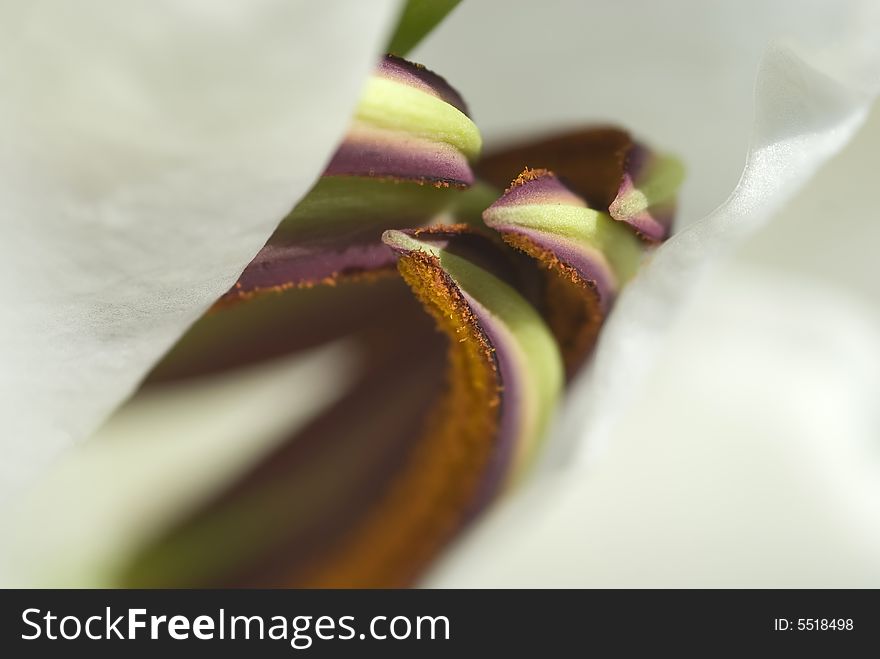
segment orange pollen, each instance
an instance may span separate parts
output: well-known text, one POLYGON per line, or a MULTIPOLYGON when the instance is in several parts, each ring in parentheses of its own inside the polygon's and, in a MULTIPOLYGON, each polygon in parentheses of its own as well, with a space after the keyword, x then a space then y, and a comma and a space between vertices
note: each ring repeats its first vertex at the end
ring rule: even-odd
POLYGON ((401 275, 449 339, 447 389, 428 418, 422 437, 413 447, 405 468, 390 481, 385 495, 330 553, 304 571, 306 587, 397 587, 409 584, 460 528, 471 508, 482 477, 491 457, 498 430, 501 385, 494 350, 456 285, 442 269, 436 256, 415 252, 400 258, 398 266, 401 275))

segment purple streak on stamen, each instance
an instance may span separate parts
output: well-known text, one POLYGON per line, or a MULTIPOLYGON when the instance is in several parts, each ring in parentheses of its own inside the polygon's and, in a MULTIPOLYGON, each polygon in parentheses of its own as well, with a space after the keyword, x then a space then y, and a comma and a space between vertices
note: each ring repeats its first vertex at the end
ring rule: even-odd
POLYGON ((521 183, 515 184, 508 188, 504 195, 495 202, 492 207, 505 207, 517 205, 558 204, 582 207, 586 207, 586 203, 559 180, 555 175, 548 173, 521 183))
POLYGON ((324 246, 266 245, 244 271, 236 285, 227 295, 232 297, 263 289, 312 284, 342 275, 369 272, 392 268, 396 262, 396 258, 391 250, 381 242, 348 245, 341 248, 332 248, 324 246))
POLYGON ((466 104, 458 92, 441 76, 420 65, 408 61, 393 55, 386 55, 377 68, 376 73, 381 76, 409 86, 414 87, 439 98, 453 106, 466 115, 469 114, 466 104))
POLYGON ((467 523, 479 514, 501 489, 508 474, 520 436, 523 389, 522 376, 517 367, 516 358, 516 349, 510 345, 511 338, 509 331, 505 331, 496 318, 470 295, 462 291, 464 298, 476 317, 480 327, 493 347, 500 382, 502 389, 500 399, 499 422, 498 429, 489 463, 486 467, 470 510, 463 522, 467 523))
POLYGON ((575 269, 580 278, 595 285, 603 311, 607 311, 616 293, 618 284, 610 264, 600 250, 576 240, 494 217, 493 210, 515 206, 562 205, 586 208, 586 203, 551 172, 538 170, 525 173, 513 183, 503 196, 494 203, 484 214, 485 223, 502 234, 523 236, 538 247, 550 252, 561 262, 575 269))
POLYGON ((629 175, 624 175, 618 195, 609 208, 609 213, 613 219, 624 222, 634 228, 645 237, 653 241, 662 240, 668 232, 668 226, 661 221, 661 217, 671 222, 671 214, 658 215, 655 211, 655 207, 650 207, 632 215, 625 215, 620 212, 619 205, 630 194, 636 189, 632 179, 629 175))
POLYGON ((475 179, 465 156, 453 146, 444 143, 432 142, 403 136, 387 131, 371 130, 367 131, 356 131, 349 135, 336 152, 325 170, 324 175, 343 175, 398 178, 402 179, 443 183, 460 187, 470 186, 475 179))

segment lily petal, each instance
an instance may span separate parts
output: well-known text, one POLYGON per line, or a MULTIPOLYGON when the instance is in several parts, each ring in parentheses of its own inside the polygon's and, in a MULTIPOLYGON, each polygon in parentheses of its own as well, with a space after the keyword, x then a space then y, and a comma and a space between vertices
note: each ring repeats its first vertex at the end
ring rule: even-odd
POLYGON ((200 0, 119 3, 103 0, 69 3, 41 0, 27 3, 4 3, 0 9, 0 77, 4 89, 0 120, 0 221, 4 226, 0 252, 3 279, 13 283, 0 327, 0 409, 3 463, 0 487, 19 488, 67 446, 89 434, 132 391, 145 372, 236 278, 285 214, 312 184, 343 132, 359 90, 398 6, 393 0, 323 4, 274 0, 207 2, 200 0))

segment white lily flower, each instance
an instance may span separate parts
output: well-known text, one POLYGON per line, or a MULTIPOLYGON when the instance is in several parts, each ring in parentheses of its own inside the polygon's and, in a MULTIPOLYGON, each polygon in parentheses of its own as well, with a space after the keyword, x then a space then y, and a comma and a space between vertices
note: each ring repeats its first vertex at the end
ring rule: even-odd
MULTIPOLYGON (((424 583, 431 585, 846 585, 878 583, 877 460, 867 441, 877 436, 878 346, 877 290, 865 285, 867 202, 850 174, 864 174, 864 190, 877 153, 860 140, 808 182, 858 132, 880 87, 880 40, 867 3, 772 3, 535 3, 512 10, 492 3, 466 3, 415 53, 462 89, 488 139, 592 118, 617 121, 681 154, 688 166, 680 229, 624 293, 605 328, 591 370, 576 383, 539 471, 460 542, 424 583), (732 259, 728 254, 768 221, 775 221, 732 259), (829 211, 845 218, 846 228, 825 233, 829 211), (812 251, 821 267, 801 256, 812 251)), ((59 289, 29 257, 39 236, 58 255, 76 233, 62 222, 35 226, 6 261, 33 275, 36 298, 12 301, 26 311, 12 327, 16 358, 40 364, 20 399, 63 415, 24 415, 13 436, 42 436, 41 454, 90 429, 104 411, 127 395, 150 364, 231 282, 318 171, 343 124, 388 14, 371 10, 371 21, 335 63, 349 84, 328 104, 308 160, 290 152, 297 124, 272 112, 264 141, 202 134, 193 174, 111 199, 99 220, 110 236, 77 256, 59 289), (190 232, 178 240, 200 242, 235 230, 235 246, 172 245, 162 268, 118 246, 120 240, 165 244, 169 198, 194 215, 190 232), (72 299, 83 301, 58 354, 23 340, 47 314, 72 299), (31 395, 58 363, 102 375, 75 399, 57 400, 75 388, 73 375, 31 395), (238 153, 239 186, 217 188, 229 175, 212 167, 221 152, 238 153), (101 253, 121 275, 105 287, 106 271, 89 265, 101 253), (242 226, 242 208, 249 209, 257 196, 262 209, 242 226), (193 209, 193 183, 210 194, 193 209), (113 282, 138 284, 115 291, 113 282), (290 173, 304 172, 300 187, 290 173)), ((276 364, 210 392, 178 389, 175 402, 147 397, 125 408, 87 444, 43 477, 9 524, 17 540, 7 548, 12 578, 25 583, 100 583, 140 543, 182 508, 192 507, 280 438, 281 428, 304 421, 307 410, 333 400, 336 378, 346 378, 344 344, 292 364, 276 364), (284 403, 265 394, 304 377, 315 388, 282 418, 265 412, 284 403), (113 497, 87 484, 108 478, 113 497), (170 471, 167 488, 156 492, 157 477, 170 471), (224 451, 204 453, 219 438, 224 451), (162 441, 173 429, 180 441, 162 441)), ((161 140, 143 168, 71 168, 49 139, 39 160, 62 168, 58 193, 47 194, 43 178, 7 179, 13 211, 29 216, 77 207, 81 194, 144 172, 165 154, 161 140)), ((287 44, 275 16, 247 33, 266 49, 228 54, 238 84, 293 110, 295 97, 268 90, 273 75, 253 76, 287 44), (253 37, 264 29, 278 41, 253 37)), ((181 101, 194 118, 207 98, 201 89, 181 101)), ((119 137, 110 116, 97 134, 112 146, 119 137)), ((228 38, 229 25, 218 16, 218 40, 228 38)))

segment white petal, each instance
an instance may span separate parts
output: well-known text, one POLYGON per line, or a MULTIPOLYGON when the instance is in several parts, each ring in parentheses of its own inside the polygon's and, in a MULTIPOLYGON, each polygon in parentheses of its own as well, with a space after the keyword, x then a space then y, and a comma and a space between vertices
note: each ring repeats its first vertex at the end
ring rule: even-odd
MULTIPOLYGON (((816 170, 848 142, 864 121, 874 95, 847 85, 845 80, 831 77, 789 48, 773 46, 763 60, 756 87, 756 120, 752 143, 741 180, 731 197, 714 212, 692 224, 665 242, 629 289, 625 291, 603 332, 590 373, 574 386, 568 422, 581 428, 573 438, 582 445, 574 449, 583 453, 585 438, 589 438, 591 450, 601 449, 613 424, 627 414, 630 400, 642 377, 663 347, 667 328, 708 269, 724 259, 742 241, 768 221, 807 183, 816 170), (578 400, 589 402, 576 407, 578 400)), ((880 52, 874 61, 880 77, 880 52)))
MULTIPOLYGON (((713 234, 736 239, 741 228, 766 219, 768 210, 757 205, 762 187, 772 211, 777 211, 779 194, 790 197, 793 171, 806 178, 817 159, 848 135, 861 107, 856 104, 839 125, 830 112, 825 130, 816 126, 753 153, 741 186, 727 204, 707 220, 702 238, 670 274, 673 254, 653 264, 650 277, 669 276, 669 283, 644 278, 632 292, 646 304, 624 307, 605 342, 606 380, 588 382, 586 389, 613 409, 602 425, 607 447, 583 468, 549 469, 473 534, 428 581, 429 585, 734 586, 880 586, 880 461, 878 457, 880 377, 880 288, 875 275, 880 230, 873 211, 880 142, 880 105, 854 141, 835 159, 719 272, 708 274, 681 317, 665 308, 680 298, 670 293, 679 272, 700 273, 681 264, 699 262, 698 249, 712 249, 713 234), (641 358, 653 367, 637 368, 641 358)), ((813 107, 811 95, 799 107, 813 107)))
POLYGON ((629 416, 613 430, 609 447, 590 469, 571 469, 544 475, 466 540, 426 583, 431 586, 734 587, 880 587, 880 458, 877 449, 880 425, 876 402, 880 396, 880 314, 837 289, 739 265, 711 278, 709 288, 679 320, 644 394, 633 398, 629 416))
POLYGON ((805 3, 800 0, 743 0, 707 3, 701 0, 674 0, 662 2, 580 2, 561 0, 521 3, 514 12, 504 0, 464 2, 411 56, 443 73, 463 94, 487 143, 506 136, 517 138, 560 127, 602 121, 623 125, 652 144, 683 156, 687 166, 680 225, 688 224, 708 214, 730 194, 742 174, 754 117, 753 96, 756 73, 770 41, 783 37, 795 39, 812 53, 826 50, 838 39, 846 46, 834 67, 847 70, 847 77, 870 81, 876 71, 870 68, 872 50, 876 53, 876 3, 871 0, 805 3), (486 30, 491 31, 491 48, 486 48, 486 30))
POLYGON ((869 0, 810 5, 806 12, 802 2, 746 2, 708 4, 694 0, 639 4, 637 10, 625 3, 532 3, 511 13, 492 3, 465 3, 414 54, 445 72, 459 86, 487 138, 546 130, 548 126, 606 120, 622 124, 653 143, 683 156, 688 170, 677 225, 690 228, 667 243, 646 272, 624 293, 604 330, 591 375, 577 382, 562 425, 564 438, 550 444, 555 460, 568 459, 570 452, 603 446, 611 425, 624 413, 637 382, 661 347, 665 331, 689 291, 700 282, 700 270, 768 220, 858 128, 880 83, 880 8, 869 0), (477 32, 486 24, 495 24, 499 38, 490 52, 479 50, 477 32), (734 188, 736 194, 714 212, 734 188))
POLYGON ((362 81, 372 66, 397 6, 397 1, 321 3, 285 0, 139 0, 36 1, 0 3, 0 232, 0 268, 6 292, 0 324, 0 492, 23 482, 64 447, 90 433, 111 410, 132 391, 146 370, 237 276, 290 207, 311 185, 345 128, 362 81))

